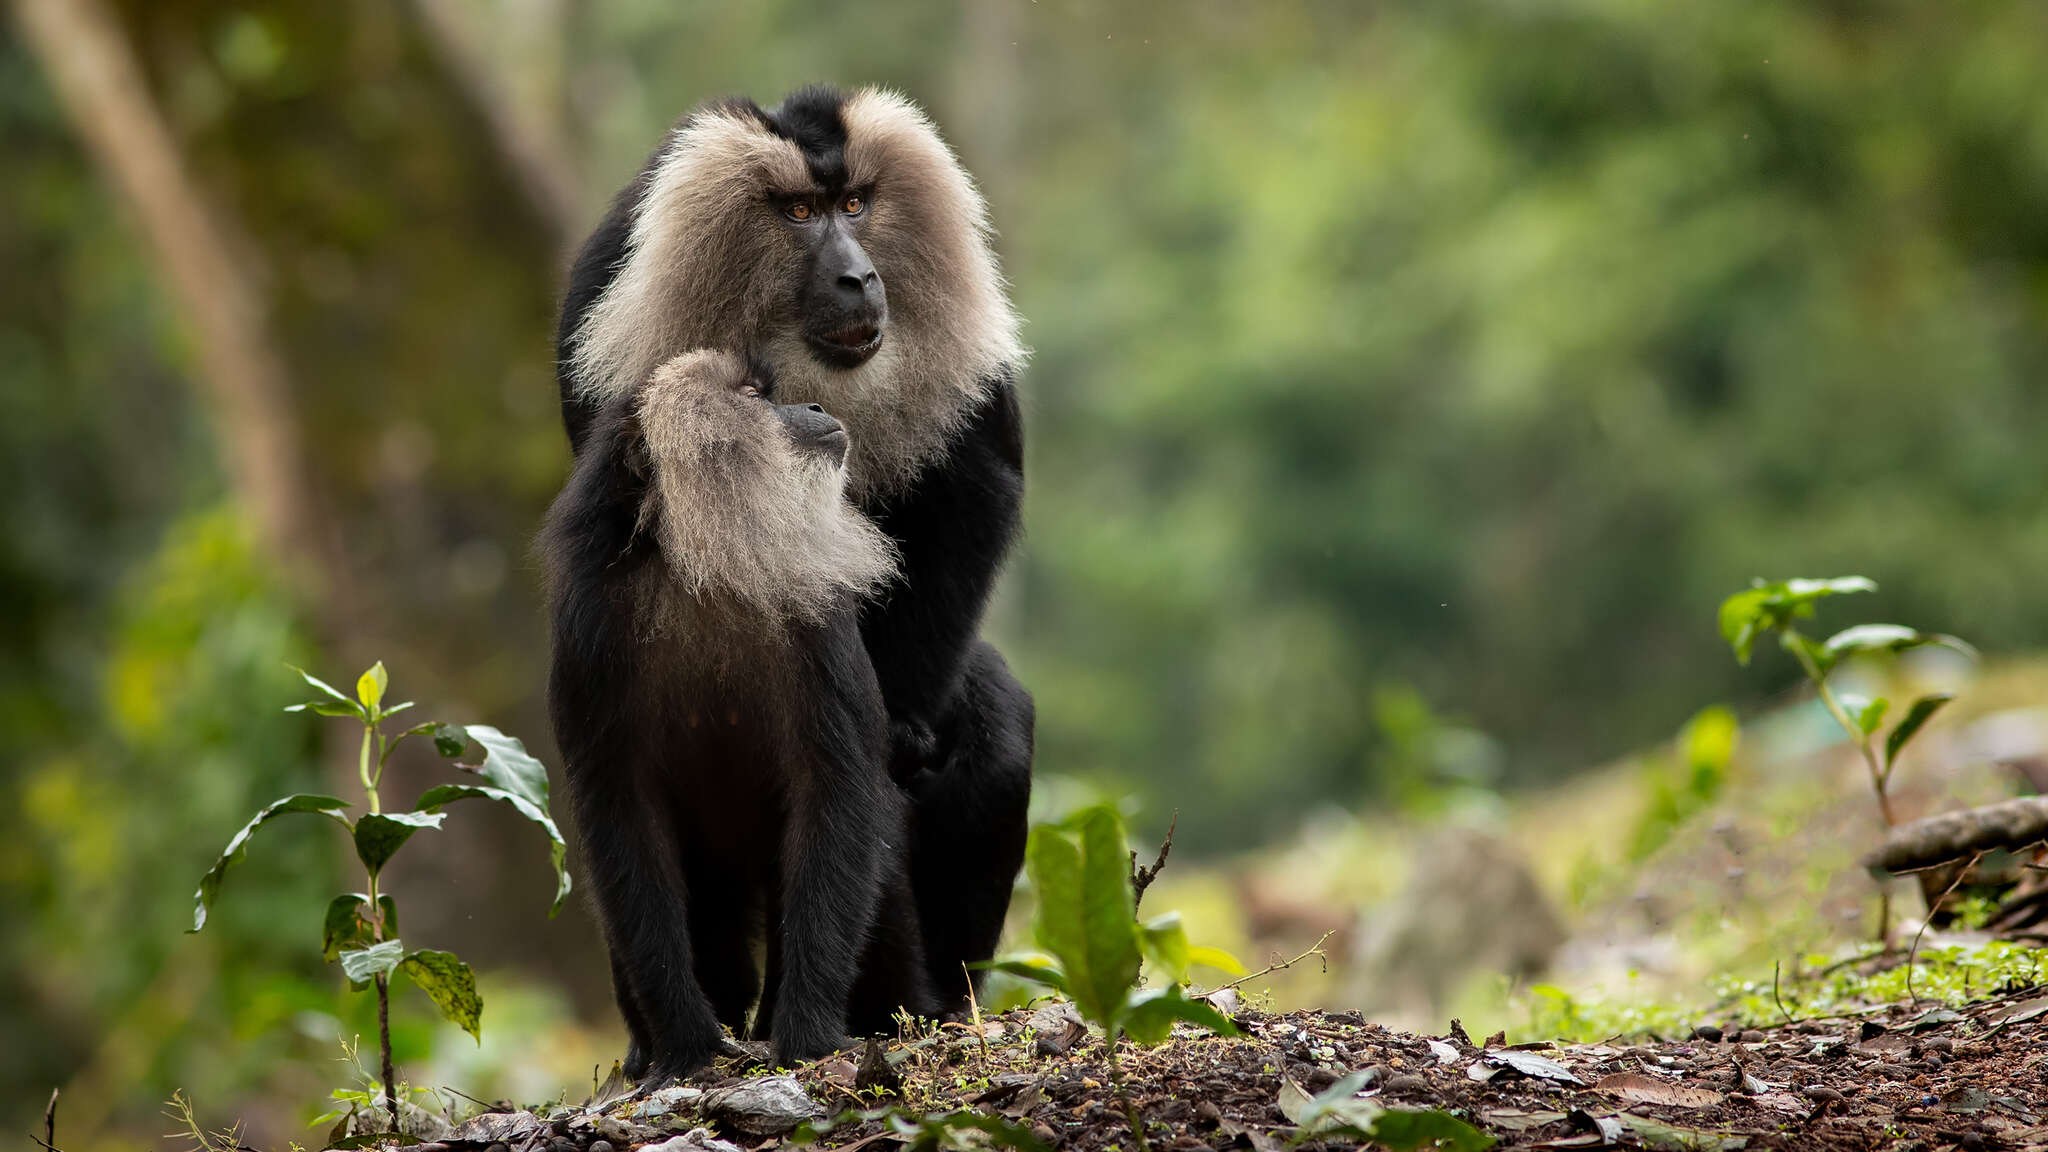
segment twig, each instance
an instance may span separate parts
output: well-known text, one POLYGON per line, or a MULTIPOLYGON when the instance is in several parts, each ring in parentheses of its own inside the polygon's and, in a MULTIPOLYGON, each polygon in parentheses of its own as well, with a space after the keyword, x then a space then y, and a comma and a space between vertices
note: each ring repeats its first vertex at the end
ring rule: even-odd
POLYGON ((1315 945, 1302 953, 1290 959, 1272 964, 1265 968, 1219 986, 1215 991, 1236 987, 1244 982, 1264 976, 1276 971, 1287 969, 1311 956, 1321 957, 1323 972, 1327 973, 1327 955, 1322 948, 1335 930, 1325 932, 1315 945))
POLYGON ((1154 864, 1147 868, 1138 867, 1136 850, 1130 851, 1131 880, 1134 899, 1134 912, 1146 891, 1164 867, 1172 845, 1174 832, 1177 825, 1178 811, 1176 808, 1154 864))
POLYGON ((1780 994, 1780 974, 1781 962, 1774 958, 1773 981, 1772 993, 1774 1002, 1784 1020, 1785 1025, 1789 1027, 1794 1023, 1792 1016, 1786 1008, 1780 994))
POLYGON ((478 1105, 487 1112, 499 1111, 500 1106, 483 1100, 443 1084, 440 1089, 478 1105))
POLYGON ((981 1072, 985 1076, 989 1057, 989 1049, 971 971, 970 973, 964 961, 961 966, 967 977, 968 996, 970 1004, 971 1016, 981 1052, 981 1072))
POLYGON ((1906 988, 1910 1001, 1917 1004, 1917 997, 1913 983, 1914 962, 1920 942, 1938 909, 1956 890, 1964 879, 1980 861, 1984 853, 1980 850, 1958 871, 1946 890, 1930 904, 1927 915, 1916 932, 1906 958, 1906 988))
POLYGON ((53 1087, 44 1116, 44 1136, 41 1143, 48 1152, 56 1152, 54 1141, 56 1111, 61 1087, 53 1087))

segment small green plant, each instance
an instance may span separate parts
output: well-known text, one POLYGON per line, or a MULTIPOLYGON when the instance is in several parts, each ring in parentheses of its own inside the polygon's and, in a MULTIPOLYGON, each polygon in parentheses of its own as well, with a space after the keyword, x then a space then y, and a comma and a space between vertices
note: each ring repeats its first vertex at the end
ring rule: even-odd
POLYGON ((1100 804, 1080 810, 1061 823, 1034 826, 1028 842, 1026 864, 1037 901, 1032 930, 1041 953, 1015 956, 989 966, 1046 986, 1069 998, 1084 1020, 1102 1030, 1111 1083, 1124 1107, 1135 1139, 1143 1146, 1145 1135, 1125 1090, 1118 1060, 1118 1037, 1126 1035, 1143 1046, 1166 1041, 1176 1020, 1194 1023, 1226 1037, 1238 1034, 1232 1022, 1207 1001, 1189 997, 1184 987, 1190 967, 1199 964, 1241 976, 1245 970, 1227 951, 1190 946, 1177 912, 1137 922, 1130 851, 1121 816, 1112 805, 1100 804), (1141 986, 1140 968, 1149 961, 1158 986, 1141 986))
POLYGON ((1775 632, 1782 647, 1796 659, 1825 706, 1854 744, 1865 763, 1882 818, 1887 828, 1897 824, 1889 793, 1889 783, 1901 752, 1934 714, 1954 697, 1946 693, 1925 694, 1912 701, 1879 745, 1878 737, 1891 706, 1890 700, 1833 691, 1828 675, 1847 658, 1865 653, 1896 652, 1927 645, 1942 645, 1974 658, 1976 649, 1952 635, 1923 632, 1897 624, 1859 624, 1817 642, 1800 631, 1796 622, 1813 616, 1818 601, 1836 595, 1876 591, 1876 584, 1861 575, 1829 579, 1795 579, 1755 585, 1726 599, 1719 608, 1719 629, 1740 663, 1747 665, 1757 638, 1775 632))
POLYGON ((334 897, 325 908, 321 949, 328 962, 338 962, 356 991, 373 985, 377 995, 384 1098, 396 1132, 399 1114, 389 1031, 389 981, 400 972, 426 993, 448 1020, 479 1039, 482 1005, 471 969, 450 952, 407 948, 398 936, 398 911, 392 895, 380 889, 380 873, 399 848, 418 831, 442 827, 444 805, 462 798, 503 800, 547 833, 557 886, 550 916, 559 910, 570 889, 563 838, 549 813, 547 771, 516 739, 488 726, 425 722, 391 736, 382 731, 383 721, 414 706, 409 702, 383 706, 389 677, 380 661, 359 676, 353 699, 300 669, 293 669, 322 696, 286 710, 355 720, 362 726, 359 774, 368 810, 350 819, 350 802, 327 795, 295 794, 276 801, 259 811, 232 839, 198 885, 191 933, 202 930, 228 869, 245 858, 249 839, 260 827, 276 817, 300 813, 326 816, 348 830, 366 877, 366 890, 334 897), (483 750, 482 763, 455 765, 481 778, 482 783, 450 783, 428 789, 409 811, 385 811, 378 789, 386 765, 400 743, 413 736, 430 737, 441 757, 458 758, 472 742, 483 750))
POLYGON ((1290 1078, 1283 1078, 1279 1101, 1282 1114, 1298 1127, 1288 1146, 1292 1148, 1314 1139, 1348 1138, 1368 1141, 1391 1152, 1420 1152, 1423 1148, 1445 1152, 1485 1152, 1498 1141, 1444 1110, 1395 1108, 1358 1096, 1375 1075, 1371 1069, 1346 1075, 1312 1098, 1290 1078))
POLYGON ((966 1108, 926 1115, 909 1113, 894 1107, 868 1110, 848 1110, 826 1120, 803 1122, 789 1140, 799 1147, 811 1145, 838 1127, 880 1120, 891 1137, 903 1144, 907 1152, 940 1152, 947 1149, 1009 1148, 1017 1152, 1050 1152, 1049 1148, 1027 1127, 966 1108))

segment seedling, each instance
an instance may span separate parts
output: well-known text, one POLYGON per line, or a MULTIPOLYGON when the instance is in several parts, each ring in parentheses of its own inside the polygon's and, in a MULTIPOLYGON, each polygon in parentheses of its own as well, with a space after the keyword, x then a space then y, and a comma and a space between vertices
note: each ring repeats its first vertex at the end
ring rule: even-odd
POLYGON ((1124 1107, 1136 1141, 1143 1147, 1145 1133, 1126 1093, 1118 1061, 1119 1036, 1125 1035, 1147 1047, 1166 1041, 1176 1020, 1194 1023, 1226 1037, 1238 1034, 1229 1019, 1206 1001, 1185 994, 1188 969, 1197 963, 1242 976, 1244 967, 1226 951, 1190 946, 1177 912, 1137 922, 1130 853, 1122 820, 1115 808, 1105 804, 1083 809, 1062 823, 1036 826, 1030 833, 1026 865, 1038 901, 1032 928, 1041 953, 1010 957, 989 966, 1049 987, 1070 999, 1081 1018, 1102 1030, 1111 1083, 1124 1107), (1140 969, 1149 961, 1157 986, 1140 986, 1140 969))
POLYGON ((366 875, 366 891, 336 896, 325 906, 321 952, 329 962, 338 962, 355 990, 374 985, 377 997, 384 1098, 396 1132, 400 1120, 389 1029, 389 981, 400 972, 424 991, 447 1019, 480 1040, 481 1003, 472 970, 451 952, 407 948, 399 937, 397 903, 380 885, 380 874, 398 849, 420 829, 439 829, 445 820, 444 805, 465 798, 502 800, 546 832, 557 885, 551 916, 560 909, 571 883, 564 864, 565 842, 549 813, 547 771, 517 740, 487 725, 456 726, 428 721, 387 737, 381 723, 413 706, 412 702, 383 706, 389 677, 380 661, 359 676, 353 699, 300 669, 293 669, 322 696, 286 710, 354 720, 362 726, 359 774, 368 810, 350 819, 350 802, 327 795, 297 794, 279 799, 257 813, 229 842, 196 891, 192 933, 202 930, 228 868, 246 857, 247 843, 257 829, 276 817, 300 813, 326 816, 347 829, 366 875), (442 784, 426 791, 409 811, 385 812, 378 789, 386 765, 400 743, 413 736, 430 737, 441 757, 455 759, 473 743, 484 751, 481 764, 456 764, 484 782, 442 784))
POLYGON ((1782 647, 1798 661, 1823 703, 1863 758, 1884 824, 1889 828, 1897 823, 1889 795, 1889 783, 1902 751, 1933 715, 1954 697, 1949 693, 1932 693, 1915 698, 1879 745, 1878 738, 1890 709, 1890 700, 1833 691, 1828 675, 1849 657, 1867 653, 1896 652, 1928 645, 1943 645, 1974 659, 1977 650, 1955 636, 1920 631, 1896 624, 1859 624, 1818 642, 1798 630, 1797 621, 1813 617, 1817 601, 1831 596, 1876 591, 1876 584, 1861 575, 1829 579, 1796 579, 1756 585, 1723 601, 1719 614, 1720 631, 1741 664, 1747 665, 1757 638, 1775 631, 1782 647))

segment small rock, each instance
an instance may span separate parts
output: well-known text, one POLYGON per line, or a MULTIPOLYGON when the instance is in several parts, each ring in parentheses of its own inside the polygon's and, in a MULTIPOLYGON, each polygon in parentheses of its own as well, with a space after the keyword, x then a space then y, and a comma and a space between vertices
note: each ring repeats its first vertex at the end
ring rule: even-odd
POLYGON ((1197 1104, 1195 1110, 1196 1118, 1201 1122, 1212 1125, 1220 1123, 1222 1119, 1220 1108, 1212 1101, 1204 1099, 1197 1104))
POLYGON ((501 1142, 488 1145, 485 1152, 510 1152, 509 1146, 501 1142))
POLYGON ((1301 1063, 1290 1063, 1287 1067, 1288 1074, 1312 1097, 1330 1087, 1338 1078, 1337 1074, 1329 1070, 1314 1065, 1301 1063))
POLYGON ((1713 1025, 1707 1024, 1698 1026, 1693 1029, 1692 1035, 1710 1043, 1719 1043, 1723 1037, 1723 1030, 1713 1025))
POLYGON ((1755 1029, 1746 1029, 1739 1036, 1740 1041, 1744 1043, 1763 1043, 1767 1041, 1767 1036, 1763 1031, 1755 1029))
POLYGON ((899 1071, 888 1062, 881 1041, 874 1037, 869 1037, 866 1042, 860 1064, 854 1072, 851 1082, 857 1090, 876 1092, 900 1092, 902 1085, 902 1077, 899 1071))
POLYGON ((593 1127, 598 1137, 618 1145, 630 1145, 648 1142, 662 1138, 664 1134, 663 1130, 640 1124, 627 1122, 608 1115, 599 1115, 593 1118, 593 1127))
POLYGON ((653 1091, 642 1103, 637 1114, 641 1119, 654 1120, 673 1115, 696 1103, 705 1093, 699 1088, 676 1085, 653 1091))
POLYGON ((705 1094, 704 1105, 708 1114, 749 1135, 762 1136, 781 1136, 791 1131, 804 1121, 820 1116, 823 1112, 792 1076, 755 1077, 730 1088, 714 1090, 705 1094))
POLYGON ((660 1143, 643 1146, 638 1152, 742 1152, 739 1146, 728 1141, 714 1137, 708 1128, 698 1127, 660 1143))
POLYGON ((1040 1142, 1048 1146, 1057 1146, 1061 1139, 1060 1134, 1050 1125, 1043 1120, 1032 1123, 1032 1133, 1038 1138, 1040 1142))
POLYGON ((1417 1093, 1429 1091, 1429 1084, 1425 1078, 1414 1074, 1400 1074, 1392 1077, 1386 1081, 1385 1091, 1391 1094, 1417 1093))
POLYGON ((1843 1102, 1844 1098, 1843 1094, 1835 1089, 1824 1086, 1817 1085, 1802 1089, 1802 1095, 1808 1099, 1823 1107, 1843 1102))
POLYGON ((578 1152, 578 1147, 576 1143, 564 1137, 556 1137, 551 1139, 548 1145, 550 1152, 578 1152))
POLYGON ((445 1139, 452 1143, 478 1145, 501 1146, 497 1152, 507 1152, 512 1141, 524 1144, 547 1130, 547 1122, 529 1112, 488 1112, 472 1117, 454 1128, 445 1139))
POLYGON ((608 1140, 600 1139, 593 1142, 589 1147, 588 1152, 614 1152, 614 1146, 608 1140))

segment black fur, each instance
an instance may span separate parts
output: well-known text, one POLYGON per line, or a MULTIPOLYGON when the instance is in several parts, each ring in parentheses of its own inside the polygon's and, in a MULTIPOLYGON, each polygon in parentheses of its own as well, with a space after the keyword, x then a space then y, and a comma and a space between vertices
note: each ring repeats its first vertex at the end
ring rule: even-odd
POLYGON ((628 1072, 665 1080, 707 1065, 721 1045, 721 1023, 739 1033, 762 988, 751 944, 766 931, 771 975, 755 1034, 773 1038, 777 1061, 791 1065, 841 1047, 850 1021, 857 1032, 887 1031, 894 1009, 933 1010, 905 869, 905 801, 887 775, 887 725, 882 696, 858 632, 853 600, 820 626, 738 616, 662 630, 645 618, 648 582, 674 580, 654 538, 639 526, 646 472, 627 397, 600 412, 543 534, 555 624, 550 706, 583 845, 584 863, 607 939, 619 1005, 632 1037, 628 1072))
MULTIPOLYGON (((993 954, 1023 855, 1033 747, 1033 702, 994 651, 976 637, 996 575, 1019 530, 1023 482, 1022 419, 1012 373, 1007 369, 988 384, 988 396, 939 458, 907 490, 861 508, 899 544, 903 577, 861 610, 860 633, 886 705, 892 772, 911 798, 912 847, 909 867, 931 980, 954 1007, 963 1007, 969 984, 961 969, 993 954)), ((636 213, 660 152, 618 197, 574 262, 558 331, 558 372, 565 427, 579 460, 588 451, 595 404, 576 395, 569 361, 577 329, 618 269, 636 213)), ((740 101, 774 131, 799 143, 813 172, 843 170, 845 135, 836 91, 806 88, 769 113, 740 101)))

